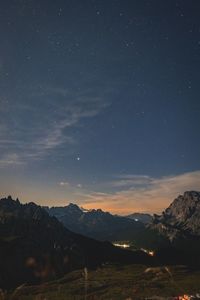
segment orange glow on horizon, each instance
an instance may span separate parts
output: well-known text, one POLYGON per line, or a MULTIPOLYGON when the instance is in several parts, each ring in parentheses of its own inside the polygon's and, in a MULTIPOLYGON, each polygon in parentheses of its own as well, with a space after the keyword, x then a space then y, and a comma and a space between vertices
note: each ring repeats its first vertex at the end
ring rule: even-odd
POLYGON ((112 214, 124 215, 124 216, 129 214, 136 213, 147 213, 149 214, 158 213, 158 214, 162 212, 166 207, 160 208, 161 207, 154 209, 156 210, 146 210, 145 207, 132 207, 132 205, 124 207, 115 207, 114 205, 110 206, 105 202, 106 203, 91 203, 83 204, 83 208, 88 209, 86 210, 96 209, 94 210, 100 209, 104 211, 108 212, 112 214))

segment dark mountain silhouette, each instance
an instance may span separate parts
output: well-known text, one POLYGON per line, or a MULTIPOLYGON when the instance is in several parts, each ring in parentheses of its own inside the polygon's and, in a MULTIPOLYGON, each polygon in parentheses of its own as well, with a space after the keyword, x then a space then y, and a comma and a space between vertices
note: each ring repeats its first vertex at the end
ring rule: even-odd
POLYGON ((45 208, 49 215, 54 216, 63 223, 65 227, 75 232, 94 238, 101 240, 111 240, 109 241, 124 239, 128 239, 133 237, 137 232, 145 229, 143 222, 138 222, 133 219, 110 214, 110 213, 102 211, 101 209, 85 211, 75 204, 70 203, 68 206, 62 207, 57 207, 45 208))
POLYGON ((0 200, 0 271, 0 288, 12 288, 24 283, 37 283, 59 277, 72 270, 84 267, 94 268, 106 262, 135 263, 151 263, 150 257, 144 253, 140 251, 131 252, 120 249, 107 242, 100 242, 72 232, 64 227, 56 218, 51 216, 41 207, 33 203, 21 204, 18 199, 14 201, 10 196, 0 200))
POLYGON ((126 217, 133 220, 143 222, 141 223, 147 224, 151 222, 152 220, 152 216, 150 214, 140 213, 135 213, 131 214, 126 216, 126 217))

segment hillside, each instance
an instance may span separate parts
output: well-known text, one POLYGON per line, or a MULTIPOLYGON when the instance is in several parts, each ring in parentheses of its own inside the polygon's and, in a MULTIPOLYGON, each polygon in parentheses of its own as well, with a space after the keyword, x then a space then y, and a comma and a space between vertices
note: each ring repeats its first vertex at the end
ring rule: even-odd
POLYGON ((155 300, 200 299, 200 272, 195 270, 191 270, 183 266, 177 266, 173 267, 169 266, 150 268, 148 268, 144 265, 131 265, 127 266, 121 265, 108 265, 94 271, 80 270, 71 272, 61 279, 37 286, 23 287, 8 295, 4 300, 14 299, 27 300, 45 299, 52 300, 86 300, 84 299, 117 300, 155 300), (177 298, 181 295, 194 295, 190 298, 177 298), (12 294, 16 297, 11 298, 12 294))

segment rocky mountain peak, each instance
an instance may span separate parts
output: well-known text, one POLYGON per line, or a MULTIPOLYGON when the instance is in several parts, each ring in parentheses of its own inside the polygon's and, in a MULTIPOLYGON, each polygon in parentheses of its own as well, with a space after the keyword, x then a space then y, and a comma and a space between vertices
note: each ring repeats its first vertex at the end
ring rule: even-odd
POLYGON ((69 209, 74 210, 81 210, 79 206, 78 205, 73 203, 68 203, 70 204, 66 207, 69 209))
POLYGON ((18 197, 15 201, 11 196, 10 196, 0 199, 0 210, 5 210, 5 211, 17 209, 20 205, 20 203, 18 199, 18 197))
POLYGON ((188 221, 188 219, 192 217, 192 215, 198 212, 200 213, 200 192, 192 191, 188 191, 183 194, 185 195, 179 195, 172 203, 164 212, 163 215, 166 217, 173 219, 173 218, 178 222, 184 222, 188 221))
POLYGON ((21 204, 18 198, 15 200, 10 196, 6 197, 8 198, 4 198, 0 199, 0 220, 4 219, 4 220, 9 218, 16 217, 20 217, 22 218, 40 220, 48 217, 48 213, 39 206, 32 202, 25 204, 21 204))
POLYGON ((183 195, 179 195, 162 214, 161 216, 155 215, 153 221, 153 226, 162 231, 169 233, 174 236, 183 232, 189 234, 196 235, 200 235, 200 192, 194 191, 186 191, 183 195))

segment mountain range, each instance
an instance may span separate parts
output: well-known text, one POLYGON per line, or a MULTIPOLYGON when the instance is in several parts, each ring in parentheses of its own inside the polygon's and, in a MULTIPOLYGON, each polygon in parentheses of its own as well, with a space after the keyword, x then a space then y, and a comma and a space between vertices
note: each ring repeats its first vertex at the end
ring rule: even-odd
POLYGON ((64 207, 50 207, 52 208, 44 207, 51 217, 52 216, 56 217, 58 220, 62 222, 65 227, 75 232, 94 238, 101 240, 110 240, 108 241, 118 240, 125 237, 125 232, 132 232, 132 234, 136 231, 138 232, 139 230, 144 229, 144 225, 142 222, 138 222, 133 219, 110 214, 110 213, 102 211, 101 209, 94 209, 87 211, 79 207, 78 205, 70 203, 70 204, 64 207))
POLYGON ((0 271, 0 287, 7 288, 12 288, 23 283, 37 283, 63 276, 67 272, 85 267, 94 268, 108 262, 135 263, 151 263, 151 259, 148 255, 141 251, 137 251, 133 252, 115 247, 109 242, 102 242, 74 233, 66 228, 54 217, 49 215, 46 210, 34 203, 22 204, 17 200, 13 200, 10 196, 0 200, 0 271))
POLYGON ((151 222, 145 224, 138 220, 133 220, 128 217, 122 217, 98 210, 86 211, 74 204, 63 207, 44 208, 33 203, 22 204, 18 199, 13 200, 11 196, 0 200, 0 287, 8 289, 15 287, 23 283, 34 284, 61 277, 68 272, 85 267, 94 268, 106 263, 136 263, 148 265, 155 264, 187 264, 194 267, 200 266, 200 192, 189 191, 177 197, 161 215, 154 215, 151 222), (109 241, 132 241, 135 246, 134 251, 125 250, 113 246, 109 241), (143 248, 154 250, 154 258, 146 253, 138 249, 143 248))
POLYGON ((60 220, 66 227, 78 233, 101 240, 118 241, 128 241, 137 248, 153 249, 161 262, 176 262, 194 264, 200 264, 200 260, 198 257, 198 251, 200 251, 200 192, 188 191, 182 195, 178 196, 161 215, 143 215, 135 213, 126 217, 117 216, 101 210, 94 210, 86 211, 74 204, 70 204, 64 207, 58 207, 46 208, 49 214, 54 216, 60 220))
POLYGON ((77 233, 93 238, 103 241, 117 242, 118 241, 127 241, 131 242, 132 246, 137 249, 144 248, 148 248, 159 247, 159 245, 167 242, 165 237, 161 235, 158 231, 146 226, 147 224, 147 219, 152 220, 152 218, 150 215, 138 214, 134 214, 128 217, 124 217, 116 215, 112 215, 111 213, 102 211, 101 209, 96 209, 86 210, 82 208, 75 204, 70 203, 69 205, 62 207, 45 207, 45 209, 50 215, 55 217, 67 228, 77 233))

